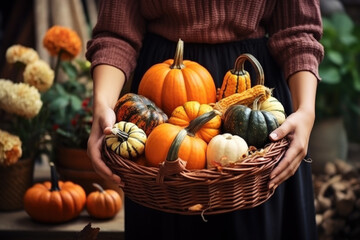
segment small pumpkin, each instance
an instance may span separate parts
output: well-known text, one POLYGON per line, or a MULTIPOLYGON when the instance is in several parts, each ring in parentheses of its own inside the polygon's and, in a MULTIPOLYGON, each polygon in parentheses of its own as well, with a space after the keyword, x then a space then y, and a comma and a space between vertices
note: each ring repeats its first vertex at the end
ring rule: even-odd
POLYGON ((208 145, 207 150, 207 168, 219 167, 228 166, 232 164, 237 162, 241 162, 244 158, 248 156, 248 146, 245 140, 239 136, 228 133, 224 133, 216 136, 212 138, 208 145))
MULTIPOLYGON (((181 106, 177 107, 172 113, 169 119, 169 123, 183 127, 187 127, 191 121, 207 112, 213 111, 213 109, 210 105, 206 104, 201 104, 196 101, 188 101, 181 106)), ((212 138, 220 133, 221 121, 221 116, 217 115, 209 121, 204 124, 195 134, 196 136, 201 138, 208 143, 212 138)))
POLYGON ((145 144, 147 137, 144 131, 135 124, 130 122, 122 121, 114 124, 112 130, 112 134, 106 135, 105 140, 106 145, 117 154, 124 158, 129 159, 134 159, 140 156, 144 152, 145 144))
POLYGON ((262 102, 261 103, 259 107, 260 110, 268 111, 272 113, 276 118, 280 126, 285 120, 286 118, 286 115, 284 107, 281 102, 277 101, 279 100, 272 96, 271 97, 262 102))
POLYGON ((224 119, 223 126, 225 132, 237 135, 241 137, 246 141, 249 146, 254 146, 258 148, 264 147, 264 146, 269 140, 269 134, 279 126, 278 122, 273 114, 267 111, 262 111, 258 109, 258 99, 256 99, 253 105, 253 109, 243 105, 234 105, 228 108, 224 115, 224 119))
POLYGON ((213 110, 200 116, 195 119, 185 128, 168 123, 161 124, 154 129, 149 136, 145 148, 145 155, 147 163, 146 166, 159 167, 160 164, 166 160, 171 161, 175 161, 178 157, 185 161, 186 161, 186 169, 202 169, 206 167, 206 155, 207 143, 199 137, 196 137, 196 132, 207 122, 217 115, 213 110))
POLYGON ((246 53, 247 54, 242 54, 236 59, 235 64, 233 69, 228 71, 225 75, 223 81, 218 97, 218 100, 229 96, 235 93, 240 93, 250 88, 251 88, 251 81, 249 72, 246 71, 244 67, 245 62, 248 61, 251 63, 257 74, 257 84, 264 85, 264 74, 261 65, 258 61, 253 55, 246 53))
POLYGON ((197 101, 201 103, 214 103, 216 100, 216 88, 212 77, 208 70, 198 63, 190 60, 183 60, 183 49, 184 45, 183 41, 179 38, 174 59, 169 59, 161 63, 156 64, 152 66, 146 71, 139 84, 138 93, 148 98, 152 101, 159 107, 169 116, 175 108, 182 105, 188 101, 197 101))
POLYGON ((46 223, 60 223, 68 221, 79 216, 85 205, 86 201, 86 194, 84 190, 81 186, 70 181, 63 182, 58 180, 55 167, 53 163, 50 163, 51 175, 51 181, 46 181, 42 183, 37 183, 27 190, 24 196, 24 209, 31 218, 38 221, 46 223))
POLYGON ((158 107, 150 100, 144 96, 132 93, 127 93, 120 98, 117 102, 115 106, 114 110, 116 114, 116 121, 118 122, 122 121, 131 122, 137 125, 137 126, 145 131, 146 135, 149 135, 153 128, 160 124, 165 122, 168 120, 168 116, 158 107))
POLYGON ((88 195, 86 203, 86 209, 90 216, 94 218, 101 219, 105 219, 112 218, 117 215, 117 213, 121 210, 122 206, 122 200, 120 194, 114 190, 110 189, 104 190, 101 185, 98 184, 93 182, 93 186, 98 190, 93 192, 88 195))

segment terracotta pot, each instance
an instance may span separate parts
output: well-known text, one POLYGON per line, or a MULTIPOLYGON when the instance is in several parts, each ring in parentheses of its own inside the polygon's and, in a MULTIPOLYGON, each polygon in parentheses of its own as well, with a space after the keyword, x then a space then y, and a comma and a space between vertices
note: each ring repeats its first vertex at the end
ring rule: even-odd
POLYGON ((9 166, 0 166, 0 211, 10 211, 23 209, 23 197, 27 189, 33 185, 33 184, 34 159, 20 159, 17 163, 9 166))
POLYGON ((85 149, 69 148, 61 146, 57 146, 56 151, 55 162, 57 170, 59 174, 59 178, 64 181, 71 181, 77 183, 83 187, 87 194, 96 190, 92 184, 95 182, 101 185, 105 189, 112 189, 116 191, 122 195, 122 190, 117 185, 102 178, 94 171, 90 158, 89 158, 85 149))
POLYGON ((333 118, 316 122, 312 131, 309 143, 309 155, 312 159, 312 168, 314 173, 321 173, 324 171, 324 167, 327 162, 332 162, 339 159, 343 160, 347 160, 348 148, 348 141, 346 132, 342 118, 333 118))

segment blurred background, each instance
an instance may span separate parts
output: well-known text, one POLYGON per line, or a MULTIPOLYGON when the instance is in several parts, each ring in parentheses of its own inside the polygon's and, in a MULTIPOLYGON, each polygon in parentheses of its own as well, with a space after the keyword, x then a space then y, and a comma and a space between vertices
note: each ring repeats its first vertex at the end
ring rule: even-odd
MULTIPOLYGON (((360 122, 360 0, 321 0, 324 33, 321 41, 325 49, 325 57, 320 66, 320 75, 323 80, 319 83, 316 104, 316 121, 310 141, 309 148, 309 155, 313 163, 315 200, 320 239, 360 239, 360 122)), ((11 79, 16 82, 21 81, 22 74, 17 67, 6 62, 5 54, 7 49, 14 44, 19 44, 36 49, 40 57, 54 67, 56 63, 42 45, 42 39, 48 29, 54 25, 60 25, 72 28, 78 33, 82 41, 82 50, 76 58, 85 61, 86 42, 91 38, 91 30, 96 22, 98 0, 13 0, 11 1, 0 1, 0 78, 11 79)), ((7 128, 12 121, 4 111, 0 110, 0 128, 7 128)), ((75 109, 70 109, 72 114, 77 114, 83 103, 81 98, 75 109)), ((58 98, 66 98, 70 95, 59 95, 58 98)), ((69 66, 63 65, 64 69, 72 70, 69 66)), ((68 94, 77 95, 76 91, 68 94)), ((69 76, 69 71, 63 74, 69 76)))

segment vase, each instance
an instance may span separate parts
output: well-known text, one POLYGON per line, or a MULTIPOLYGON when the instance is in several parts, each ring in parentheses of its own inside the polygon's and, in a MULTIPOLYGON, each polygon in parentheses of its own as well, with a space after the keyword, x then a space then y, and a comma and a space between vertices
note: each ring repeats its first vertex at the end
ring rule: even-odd
POLYGON ((342 160, 346 161, 348 152, 348 140, 346 131, 344 126, 344 122, 342 118, 332 118, 330 119, 322 120, 315 123, 310 137, 309 146, 309 155, 312 160, 312 169, 314 173, 324 173, 324 168, 327 162, 333 162, 336 160, 342 160))
POLYGON ((116 191, 121 195, 123 195, 121 188, 112 182, 111 181, 107 181, 98 175, 93 168, 90 158, 89 158, 85 149, 64 147, 65 146, 56 146, 55 163, 57 170, 59 174, 59 179, 65 181, 71 181, 78 184, 83 187, 87 194, 96 190, 93 185, 93 183, 97 183, 101 185, 104 189, 112 189, 116 191))
POLYGON ((30 159, 21 159, 15 164, 8 166, 0 166, 0 211, 10 211, 19 210, 23 209, 23 198, 25 193, 27 189, 33 185, 34 160, 29 158, 30 159))

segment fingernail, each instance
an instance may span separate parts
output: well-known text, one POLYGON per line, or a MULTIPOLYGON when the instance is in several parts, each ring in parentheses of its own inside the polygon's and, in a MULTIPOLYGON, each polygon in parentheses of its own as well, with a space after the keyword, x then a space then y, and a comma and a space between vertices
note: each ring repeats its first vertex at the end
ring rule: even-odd
POLYGON ((269 189, 271 189, 274 185, 274 183, 272 183, 269 185, 269 189))
POLYGON ((278 136, 275 132, 273 132, 270 134, 270 138, 274 140, 275 140, 279 137, 278 136))
POLYGON ((270 174, 270 179, 276 178, 274 177, 277 175, 273 174, 271 176, 270 174))

